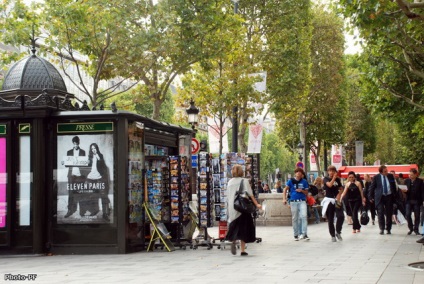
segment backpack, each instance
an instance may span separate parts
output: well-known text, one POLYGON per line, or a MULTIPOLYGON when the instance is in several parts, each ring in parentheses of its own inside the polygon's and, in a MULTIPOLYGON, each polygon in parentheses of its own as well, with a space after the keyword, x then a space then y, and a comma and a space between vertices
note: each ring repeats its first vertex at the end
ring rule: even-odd
POLYGON ((309 192, 313 195, 311 196, 315 196, 318 195, 318 191, 319 192, 317 187, 313 185, 309 185, 309 192))

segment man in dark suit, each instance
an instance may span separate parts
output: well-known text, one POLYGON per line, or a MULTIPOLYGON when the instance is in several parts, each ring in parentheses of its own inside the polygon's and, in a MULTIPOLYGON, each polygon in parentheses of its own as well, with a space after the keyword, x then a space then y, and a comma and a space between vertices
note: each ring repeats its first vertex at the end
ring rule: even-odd
MULTIPOLYGON (((77 183, 83 183, 85 178, 82 174, 79 167, 69 167, 68 174, 68 186, 77 183)), ((68 210, 64 217, 64 218, 68 218, 76 212, 77 208, 77 201, 75 197, 76 193, 72 190, 68 190, 68 210)), ((80 141, 79 136, 72 137, 73 148, 67 151, 67 156, 85 156, 86 154, 84 150, 79 147, 80 141)))
POLYGON ((377 209, 378 219, 380 230, 380 234, 383 235, 385 230, 387 230, 387 234, 391 234, 393 207, 394 199, 397 193, 397 188, 395 178, 392 174, 389 174, 386 165, 379 166, 379 173, 374 177, 369 189, 369 198, 370 202, 374 202, 375 206, 377 209))
POLYGON ((420 208, 422 204, 422 196, 424 189, 424 185, 423 181, 418 176, 418 170, 411 168, 409 174, 409 179, 405 179, 405 185, 407 186, 407 190, 403 190, 406 194, 406 218, 408 222, 408 226, 409 230, 408 235, 411 235, 413 231, 416 235, 420 235, 418 230, 420 221, 420 208), (414 214, 414 224, 412 221, 412 211, 414 214))

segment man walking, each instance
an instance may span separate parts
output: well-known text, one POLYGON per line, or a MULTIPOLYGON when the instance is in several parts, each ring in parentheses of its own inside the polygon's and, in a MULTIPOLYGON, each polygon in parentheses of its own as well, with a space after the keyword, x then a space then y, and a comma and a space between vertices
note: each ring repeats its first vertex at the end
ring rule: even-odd
MULTIPOLYGON (((85 178, 82 174, 79 167, 69 167, 68 174, 68 210, 64 217, 64 218, 68 218, 76 212, 78 200, 76 198, 73 186, 75 184, 79 184, 84 182, 85 178)), ((67 156, 77 156, 77 157, 86 155, 85 151, 79 147, 80 143, 80 140, 78 136, 72 137, 73 148, 67 151, 67 156)))
POLYGON ((420 220, 420 209, 422 202, 422 194, 424 189, 424 185, 423 181, 418 176, 418 171, 415 169, 410 169, 409 178, 405 180, 405 184, 407 187, 407 189, 403 190, 406 194, 406 218, 408 222, 408 226, 409 230, 408 235, 411 235, 413 231, 415 235, 419 235, 418 231, 420 220), (414 223, 413 225, 412 218, 412 211, 414 214, 414 223))
POLYGON ((384 230, 387 230, 387 234, 391 234, 393 207, 394 200, 397 193, 397 188, 395 178, 393 175, 388 173, 388 168, 384 165, 379 166, 379 174, 375 175, 369 189, 369 198, 370 202, 374 202, 377 209, 378 220, 380 231, 380 235, 384 235, 384 230))
POLYGON ((332 242, 342 241, 343 239, 341 235, 344 221, 344 215, 342 202, 341 197, 343 191, 343 187, 340 179, 338 176, 336 167, 334 165, 330 165, 327 169, 328 176, 325 177, 323 181, 324 185, 324 190, 326 195, 321 203, 322 207, 322 215, 327 217, 328 223, 328 227, 332 242), (334 220, 336 216, 336 226, 334 226, 334 220))
POLYGON ((307 233, 307 211, 306 196, 308 195, 308 191, 309 185, 305 178, 305 171, 301 168, 295 168, 295 177, 290 179, 287 183, 283 193, 283 204, 287 204, 287 190, 290 190, 290 197, 289 202, 292 215, 292 224, 294 233, 294 237, 295 241, 302 239, 309 240, 307 233))

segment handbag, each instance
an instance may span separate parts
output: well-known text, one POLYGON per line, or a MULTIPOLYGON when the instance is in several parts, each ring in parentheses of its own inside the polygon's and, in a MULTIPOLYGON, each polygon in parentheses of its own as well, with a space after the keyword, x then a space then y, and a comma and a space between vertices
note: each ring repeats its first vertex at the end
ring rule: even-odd
POLYGON ((240 184, 239 190, 236 192, 234 202, 234 209, 239 212, 242 213, 246 213, 251 214, 255 212, 256 211, 256 207, 244 191, 244 181, 243 178, 240 184), (247 197, 242 196, 246 194, 247 197))
POLYGON ((367 210, 363 210, 361 214, 360 220, 360 224, 363 225, 367 225, 369 222, 370 218, 369 218, 367 210))

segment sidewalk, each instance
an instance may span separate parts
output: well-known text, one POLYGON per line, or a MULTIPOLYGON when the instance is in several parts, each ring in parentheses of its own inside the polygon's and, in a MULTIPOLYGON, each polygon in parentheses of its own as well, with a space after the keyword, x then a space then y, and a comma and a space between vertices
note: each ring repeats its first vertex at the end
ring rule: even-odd
MULTIPOLYGON (((177 249, 171 253, 160 250, 153 252, 143 252, 124 255, 90 255, 5 257, 0 255, 0 283, 6 283, 4 275, 8 274, 17 275, 38 274, 33 283, 194 283, 348 283, 385 283, 424 284, 424 271, 407 267, 409 263, 424 261, 424 246, 417 243, 418 236, 407 236, 407 226, 393 226, 392 235, 379 235, 378 226, 363 226, 360 234, 351 234, 351 227, 345 224, 342 235, 344 239, 342 242, 332 243, 327 229, 327 222, 308 226, 309 241, 293 241, 292 227, 257 227, 257 236, 263 239, 261 243, 248 244, 249 256, 245 257, 231 255, 228 244, 225 250, 214 248, 210 250, 200 246, 197 250, 185 250, 177 249)), ((209 234, 215 238, 218 234, 218 228, 209 228, 209 234)))

